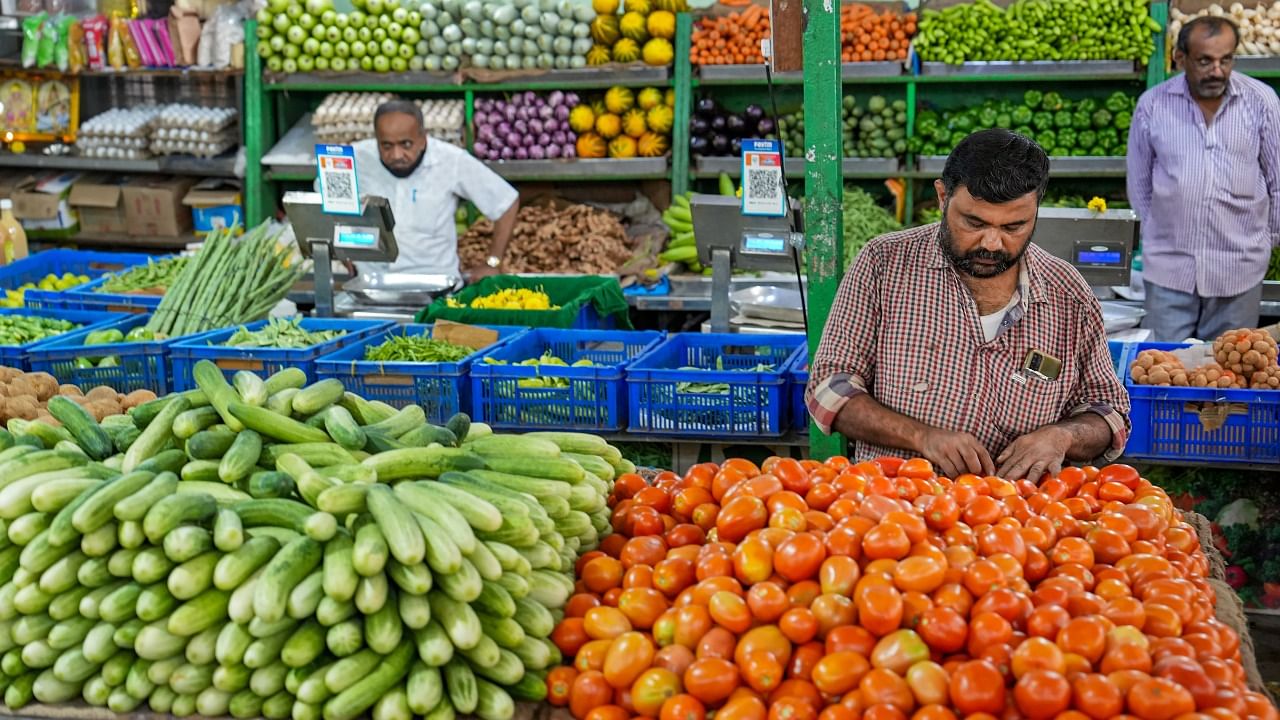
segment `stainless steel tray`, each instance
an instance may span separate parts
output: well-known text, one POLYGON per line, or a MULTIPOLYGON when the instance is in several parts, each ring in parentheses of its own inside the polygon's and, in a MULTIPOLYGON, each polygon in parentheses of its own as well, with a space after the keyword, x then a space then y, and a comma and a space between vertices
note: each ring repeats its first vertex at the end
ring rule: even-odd
POLYGON ((735 291, 730 294, 730 303, 733 308, 746 317, 793 323, 804 323, 800 292, 795 290, 766 285, 760 285, 735 291))
MULTIPOLYGON (((727 84, 764 82, 767 78, 763 64, 744 64, 742 65, 712 65, 700 66, 698 70, 700 83, 708 84, 727 84)), ((843 63, 841 67, 841 76, 843 80, 871 77, 891 77, 905 75, 905 65, 900 62, 874 62, 843 63)), ((783 84, 799 84, 803 82, 803 73, 796 71, 773 73, 773 81, 783 84)))
POLYGON ((357 299, 374 305, 389 306, 424 306, 440 295, 461 286, 461 279, 455 276, 443 275, 400 273, 388 273, 378 275, 362 274, 344 284, 342 289, 357 299))
POLYGON ((1280 56, 1236 56, 1234 62, 1234 69, 1244 73, 1260 71, 1280 71, 1280 56))

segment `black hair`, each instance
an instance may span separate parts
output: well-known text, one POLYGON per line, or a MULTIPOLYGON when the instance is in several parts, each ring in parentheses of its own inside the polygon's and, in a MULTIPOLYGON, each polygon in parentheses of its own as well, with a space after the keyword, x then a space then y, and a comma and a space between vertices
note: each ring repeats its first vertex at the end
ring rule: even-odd
POLYGON ((408 115, 416 121, 419 131, 425 128, 424 119, 421 110, 418 105, 411 101, 400 99, 393 99, 380 104, 377 108, 374 115, 374 123, 375 127, 382 117, 393 114, 403 114, 408 115))
POLYGON ((1231 31, 1235 40, 1234 45, 1238 45, 1240 40, 1240 33, 1238 25, 1231 19, 1221 16, 1201 16, 1193 19, 1181 27, 1176 40, 1176 49, 1185 55, 1189 52, 1190 38, 1195 29, 1203 27, 1208 37, 1212 37, 1227 29, 1231 31))
POLYGON ((1049 159, 1044 150, 1034 141, 1010 130, 997 128, 974 132, 962 140, 948 156, 941 178, 948 197, 961 186, 965 187, 974 198, 998 205, 1009 202, 1035 191, 1038 200, 1042 199, 1047 188, 1049 177, 1049 159))

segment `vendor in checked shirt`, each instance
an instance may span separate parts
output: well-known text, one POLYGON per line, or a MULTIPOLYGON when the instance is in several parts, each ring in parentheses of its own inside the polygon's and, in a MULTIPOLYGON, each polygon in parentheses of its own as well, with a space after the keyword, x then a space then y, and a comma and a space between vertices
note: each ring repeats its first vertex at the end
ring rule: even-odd
POLYGON ((1120 455, 1127 437, 1129 400, 1109 355, 1100 305, 1079 272, 1031 242, 1040 201, 1048 183, 1049 161, 1044 151, 1031 140, 1006 130, 994 129, 971 134, 952 151, 936 187, 943 222, 875 238, 863 248, 841 284, 811 367, 806 399, 810 413, 823 432, 838 432, 853 441, 850 456, 863 460, 885 455, 918 456, 931 460, 939 472, 953 478, 964 473, 1038 480, 1045 472, 1057 473, 1066 461, 1112 460, 1120 455))

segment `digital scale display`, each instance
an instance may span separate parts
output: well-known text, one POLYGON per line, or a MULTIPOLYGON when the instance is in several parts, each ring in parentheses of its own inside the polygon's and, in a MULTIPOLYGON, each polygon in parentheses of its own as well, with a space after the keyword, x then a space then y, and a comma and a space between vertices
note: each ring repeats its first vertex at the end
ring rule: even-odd
POLYGON ((336 248, 372 249, 377 246, 379 238, 379 229, 372 227, 365 227, 338 225, 334 226, 334 238, 333 243, 336 248))
POLYGON ((1078 251, 1077 256, 1077 263, 1083 265, 1105 265, 1112 266, 1121 264, 1123 259, 1123 253, 1118 250, 1113 251, 1109 250, 1105 251, 1100 251, 1088 250, 1086 251, 1078 251))
POLYGON ((785 237, 774 235, 766 235, 744 234, 741 247, 743 252, 762 254, 784 254, 788 251, 785 237))

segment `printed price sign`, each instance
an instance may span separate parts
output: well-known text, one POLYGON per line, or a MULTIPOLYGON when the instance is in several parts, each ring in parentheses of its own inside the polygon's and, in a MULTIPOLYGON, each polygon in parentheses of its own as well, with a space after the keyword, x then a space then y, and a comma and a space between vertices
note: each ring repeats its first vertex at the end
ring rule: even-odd
POLYGON ((741 213, 746 216, 782 217, 786 215, 787 202, 782 165, 782 146, 779 140, 743 140, 741 144, 742 152, 742 200, 741 213))
POLYGON ((317 144, 315 148, 323 212, 327 214, 361 215, 354 151, 353 146, 317 144))

